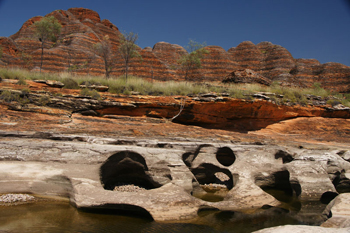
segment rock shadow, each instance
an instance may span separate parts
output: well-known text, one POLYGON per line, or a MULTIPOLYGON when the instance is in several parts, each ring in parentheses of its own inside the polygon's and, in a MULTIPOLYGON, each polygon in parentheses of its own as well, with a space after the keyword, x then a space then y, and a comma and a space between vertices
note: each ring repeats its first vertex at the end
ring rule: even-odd
POLYGON ((166 167, 165 163, 162 169, 158 167, 163 163, 159 163, 154 172, 150 171, 143 156, 135 152, 129 151, 121 151, 109 157, 103 164, 100 169, 100 180, 105 190, 115 190, 116 187, 123 186, 123 191, 136 191, 144 189, 152 189, 160 187, 171 180, 170 170, 166 167), (162 180, 157 177, 157 172, 162 170, 162 180))
POLYGON ((216 188, 214 187, 220 187, 225 188, 229 190, 233 188, 234 184, 233 179, 233 177, 229 170, 221 168, 218 167, 212 164, 208 164, 204 163, 197 167, 198 168, 191 169, 191 171, 200 185, 203 185, 203 189, 207 191, 208 192, 215 192, 216 188))
POLYGON ((203 200, 211 202, 216 202, 223 201, 227 194, 234 186, 236 178, 238 179, 238 175, 234 177, 228 169, 224 169, 216 166, 212 164, 204 163, 195 168, 191 170, 195 178, 193 181, 193 188, 192 195, 203 200))
MULTIPOLYGON (((190 152, 183 154, 182 158, 187 167, 188 167, 194 176, 193 183, 193 188, 192 195, 203 200, 212 202, 216 202, 224 200, 229 190, 233 188, 238 178, 238 175, 233 175, 228 169, 223 167, 228 167, 234 164, 236 157, 233 151, 229 147, 224 147, 216 149, 209 145, 200 145, 194 153, 190 152), (205 156, 213 156, 220 165, 207 162, 203 162, 199 165, 194 167, 193 165, 195 160, 197 159, 200 153, 205 153, 205 156), (212 155, 209 153, 213 153, 212 155)), ((204 161, 203 156, 199 161, 204 161)), ((211 157, 208 159, 213 161, 211 157)))
POLYGON ((277 159, 282 158, 283 164, 292 162, 294 159, 292 155, 287 152, 282 150, 278 150, 275 155, 275 159, 277 159))
POLYGON ((106 205, 94 206, 86 208, 81 208, 78 210, 91 213, 103 214, 116 215, 120 215, 129 216, 136 217, 134 216, 141 217, 147 219, 151 221, 154 221, 153 217, 150 213, 150 212, 143 208, 139 206, 127 204, 104 204, 106 205))
POLYGON ((328 191, 324 193, 323 193, 320 199, 320 202, 323 204, 329 204, 334 198, 338 196, 338 193, 329 191, 328 191))
POLYGON ((301 186, 297 180, 290 180, 290 173, 286 169, 281 171, 277 171, 267 175, 260 174, 255 177, 255 184, 268 193, 273 196, 278 200, 285 203, 290 203, 295 202, 297 198, 301 193, 301 186))
POLYGON ((345 175, 345 170, 340 171, 342 172, 337 172, 335 175, 335 177, 332 182, 338 193, 349 193, 350 191, 350 179, 348 179, 345 175))

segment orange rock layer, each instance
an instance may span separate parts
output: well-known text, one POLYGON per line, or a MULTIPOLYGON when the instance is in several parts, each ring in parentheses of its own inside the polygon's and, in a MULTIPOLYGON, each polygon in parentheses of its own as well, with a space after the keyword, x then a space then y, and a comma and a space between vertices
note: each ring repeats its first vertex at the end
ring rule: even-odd
MULTIPOLYGON (((252 70, 272 82, 277 81, 285 85, 305 87, 311 87, 315 82, 319 82, 324 88, 340 92, 350 92, 350 67, 337 63, 320 64, 316 59, 294 59, 287 49, 269 42, 262 42, 256 45, 249 41, 246 41, 227 51, 218 46, 206 46, 207 52, 202 61, 202 67, 195 72, 192 81, 221 81, 233 72, 247 69, 252 70)), ((68 71, 81 74, 104 75, 104 66, 101 57, 95 56, 93 52, 93 45, 99 42, 103 37, 108 36, 113 46, 114 54, 118 51, 120 33, 117 27, 108 20, 101 20, 99 15, 94 11, 82 8, 73 8, 66 10, 57 10, 47 15, 56 17, 62 25, 62 30, 56 43, 46 43, 44 54, 43 70, 49 72, 59 72, 68 71)), ((143 49, 139 48, 142 59, 134 59, 131 63, 129 72, 137 76, 159 80, 183 80, 184 76, 177 62, 181 56, 188 53, 183 47, 165 42, 158 42, 153 48, 147 47, 143 49)), ((40 15, 28 20, 17 33, 8 38, 0 37, 0 45, 3 49, 3 55, 0 61, 0 67, 21 67, 33 69, 40 65, 40 41, 34 37, 33 23, 41 19, 40 15)), ((112 75, 119 76, 125 74, 122 60, 117 58, 112 75)))
MULTIPOLYGON (((278 122, 289 119, 301 117, 316 117, 339 118, 350 119, 350 111, 346 110, 333 110, 322 107, 308 106, 309 107, 295 106, 288 106, 284 105, 280 106, 267 101, 261 100, 250 101, 234 99, 228 99, 223 102, 200 102, 188 99, 185 104, 184 108, 180 115, 173 122, 184 124, 197 125, 212 128, 218 128, 228 130, 248 131, 261 129, 278 122)), ((115 106, 96 110, 101 116, 112 115, 123 115, 137 117, 152 117, 170 119, 175 116, 180 112, 180 103, 174 100, 170 102, 163 97, 155 98, 151 98, 138 103, 132 101, 133 105, 115 106)))

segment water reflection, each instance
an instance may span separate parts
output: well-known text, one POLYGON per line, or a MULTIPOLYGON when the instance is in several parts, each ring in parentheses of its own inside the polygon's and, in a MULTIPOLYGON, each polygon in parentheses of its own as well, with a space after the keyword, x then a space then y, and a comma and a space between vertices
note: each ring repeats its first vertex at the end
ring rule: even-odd
MULTIPOLYGON (((82 232, 86 233, 99 232, 179 232, 230 232, 241 233, 250 232, 264 228, 280 225, 291 224, 302 224, 304 220, 298 217, 299 215, 285 209, 273 207, 259 210, 250 214, 246 214, 238 212, 204 211, 200 211, 198 218, 190 223, 158 223, 145 218, 137 217, 130 215, 117 215, 111 212, 103 213, 80 211, 69 205, 69 202, 39 202, 34 204, 30 204, 14 206, 0 206, 0 231, 11 232, 46 232, 50 233, 67 232, 82 232)), ((314 219, 321 215, 319 213, 307 213, 310 219, 314 219)), ((309 205, 306 209, 310 209, 309 205)), ((315 222, 310 224, 314 225, 315 222)))

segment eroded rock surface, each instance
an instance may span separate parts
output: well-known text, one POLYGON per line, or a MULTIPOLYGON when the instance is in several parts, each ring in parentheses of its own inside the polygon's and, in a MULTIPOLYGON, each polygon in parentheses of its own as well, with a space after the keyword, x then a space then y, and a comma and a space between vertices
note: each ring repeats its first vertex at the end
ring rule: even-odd
POLYGON ((64 115, 68 118, 74 114, 81 114, 87 116, 92 116, 110 118, 123 116, 157 118, 160 119, 171 119, 175 117, 174 122, 189 125, 189 124, 213 128, 217 128, 241 131, 259 130, 275 123, 285 120, 299 117, 321 117, 350 119, 350 108, 335 108, 325 105, 310 105, 306 106, 296 105, 279 105, 269 100, 268 93, 258 93, 253 95, 256 99, 252 100, 236 99, 231 98, 217 94, 205 94, 193 97, 187 97, 171 96, 167 97, 149 96, 121 96, 108 93, 100 93, 101 98, 97 99, 87 96, 80 95, 78 90, 63 90, 49 86, 45 83, 31 81, 27 81, 30 91, 23 92, 23 86, 15 84, 13 80, 6 80, 0 84, 0 93, 11 91, 8 95, 11 98, 0 101, 12 110, 27 112, 34 112, 60 116, 64 115), (179 115, 182 104, 183 108, 179 115))
POLYGON ((263 230, 255 231, 255 233, 312 233, 316 232, 321 233, 348 233, 350 230, 350 228, 338 229, 333 229, 321 227, 307 226, 294 226, 288 225, 286 226, 282 226, 264 229, 263 230))
POLYGON ((331 218, 326 221, 326 222, 321 225, 324 227, 334 228, 339 228, 350 227, 350 197, 349 193, 343 193, 336 197, 327 207, 325 214, 331 218))
MULTIPOLYGON (((27 193, 68 197, 76 207, 84 209, 119 209, 145 214, 157 221, 175 221, 195 219, 205 210, 233 213, 239 217, 252 212, 258 216, 262 213, 280 213, 302 224, 321 224, 332 215, 322 213, 328 203, 339 194, 350 191, 349 160, 350 142, 349 137, 350 123, 347 109, 332 109, 328 106, 317 106, 309 107, 277 105, 265 100, 246 101, 233 99, 213 93, 189 97, 118 96, 101 92, 101 100, 79 95, 79 90, 69 90, 51 87, 44 83, 28 82, 29 92, 22 91, 23 86, 18 85, 17 81, 5 80, 0 85, 2 91, 9 91, 18 99, 2 101, 0 105, 0 178, 2 182, 0 193, 27 193), (186 107, 175 123, 168 120, 178 113, 180 98, 186 98, 186 107), (232 122, 246 131, 267 127, 258 131, 238 132, 236 127, 228 128, 232 122), (190 125, 198 122, 205 123, 208 128, 190 125), (25 97, 29 102, 21 102, 25 97), (312 203, 322 203, 316 206, 312 203), (315 220, 315 213, 319 213, 315 220)), ((268 97, 268 92, 260 94, 268 97)))
POLYGON ((339 156, 335 150, 318 151, 289 147, 258 145, 244 145, 240 143, 220 143, 201 141, 144 140, 136 142, 131 139, 106 138, 76 135, 18 133, 2 131, 0 141, 0 177, 2 181, 0 193, 27 192, 44 195, 56 195, 69 197, 73 205, 79 208, 87 208, 126 209, 138 212, 147 212, 157 221, 192 219, 197 217, 198 211, 204 208, 231 211, 254 210, 265 206, 280 206, 283 202, 267 192, 269 188, 280 190, 302 202, 306 200, 320 200, 330 192, 337 194, 332 182, 336 170, 348 172, 349 163, 339 156), (202 197, 207 194, 220 196, 215 200, 208 200, 202 197), (138 187, 136 191, 129 187, 138 187), (304 166, 297 162, 302 161, 304 166))

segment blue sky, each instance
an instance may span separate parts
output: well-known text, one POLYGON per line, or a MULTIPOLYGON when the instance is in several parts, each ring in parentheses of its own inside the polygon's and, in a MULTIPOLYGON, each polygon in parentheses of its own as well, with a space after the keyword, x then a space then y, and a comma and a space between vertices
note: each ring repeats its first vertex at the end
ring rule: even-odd
POLYGON ((262 41, 268 41, 282 46, 289 50, 294 58, 315 58, 322 63, 331 62, 338 62, 350 66, 350 0, 218 0, 214 1, 206 0, 134 0, 130 1, 122 0, 61 0, 57 1, 39 0, 26 1, 22 0, 0 0, 0 36, 9 36, 17 32, 25 21, 34 16, 43 15, 59 9, 66 10, 73 7, 83 7, 97 11, 103 19, 108 19, 122 31, 132 31, 139 34, 138 45, 143 48, 147 46, 153 47, 156 42, 164 41, 185 46, 190 39, 209 45, 217 45, 222 47, 226 50, 248 40, 256 44, 262 41))

